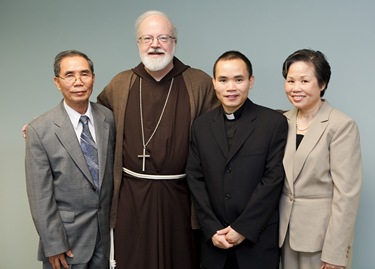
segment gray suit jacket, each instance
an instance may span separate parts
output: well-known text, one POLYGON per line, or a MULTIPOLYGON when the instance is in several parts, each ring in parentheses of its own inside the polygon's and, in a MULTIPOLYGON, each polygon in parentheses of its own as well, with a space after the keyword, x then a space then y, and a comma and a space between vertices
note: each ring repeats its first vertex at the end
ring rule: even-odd
POLYGON ((100 194, 97 193, 78 140, 62 101, 58 106, 32 121, 27 128, 25 168, 27 190, 31 212, 40 240, 38 255, 38 259, 46 261, 47 257, 61 253, 71 249, 74 254, 74 258, 67 261, 72 264, 88 262, 94 250, 97 236, 100 235, 104 247, 109 253, 109 219, 110 205, 113 188, 113 151, 115 135, 113 115, 111 111, 100 105, 91 103, 94 120, 99 159, 99 168, 100 194))
POLYGON ((359 132, 357 126, 353 120, 343 113, 332 108, 326 100, 315 117, 297 150, 296 149, 296 124, 297 108, 285 113, 289 126, 289 133, 283 162, 286 174, 286 178, 280 204, 280 228, 279 239, 280 247, 284 243, 288 229, 290 238, 290 245, 295 251, 310 252, 322 251, 322 260, 333 264, 344 265, 350 265, 350 255, 357 209, 358 207, 362 176, 361 154, 359 132))

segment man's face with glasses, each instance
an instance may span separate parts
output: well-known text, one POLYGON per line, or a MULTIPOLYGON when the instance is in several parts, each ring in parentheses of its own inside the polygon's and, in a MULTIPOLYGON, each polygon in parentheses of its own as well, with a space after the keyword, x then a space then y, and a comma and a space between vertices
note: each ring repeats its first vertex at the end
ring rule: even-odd
POLYGON ((67 105, 79 112, 83 109, 87 107, 89 98, 92 92, 95 78, 95 75, 91 72, 89 62, 88 64, 87 60, 80 56, 72 56, 63 58, 60 64, 60 75, 54 78, 54 82, 56 86, 62 93, 65 101, 67 105))
POLYGON ((171 23, 164 17, 159 15, 155 15, 147 18, 141 23, 138 32, 138 46, 141 59, 146 68, 150 71, 159 71, 173 66, 173 60, 176 43, 176 39, 173 34, 172 27, 171 23))

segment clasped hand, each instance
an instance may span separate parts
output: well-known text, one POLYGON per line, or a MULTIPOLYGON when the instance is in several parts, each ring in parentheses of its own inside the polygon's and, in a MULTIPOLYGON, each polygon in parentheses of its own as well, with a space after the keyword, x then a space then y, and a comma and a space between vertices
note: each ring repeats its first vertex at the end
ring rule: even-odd
POLYGON ((212 237, 212 241, 213 245, 219 248, 224 249, 228 249, 243 242, 245 238, 245 237, 237 232, 229 226, 221 230, 218 230, 212 237))

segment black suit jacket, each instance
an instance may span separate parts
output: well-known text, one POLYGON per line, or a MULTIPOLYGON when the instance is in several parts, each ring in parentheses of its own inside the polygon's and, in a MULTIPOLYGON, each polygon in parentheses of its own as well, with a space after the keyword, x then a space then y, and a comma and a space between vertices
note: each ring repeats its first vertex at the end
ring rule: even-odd
POLYGON ((267 256, 266 249, 273 248, 278 254, 278 203, 284 177, 284 171, 282 163, 287 134, 287 123, 285 117, 276 111, 257 105, 247 100, 241 116, 237 121, 237 128, 232 146, 228 150, 223 111, 222 106, 199 117, 194 123, 192 129, 192 136, 187 166, 187 178, 197 210, 198 218, 202 227, 203 238, 201 263, 206 268, 223 268, 227 252, 212 245, 211 238, 217 231, 230 225, 236 231, 245 236, 246 240, 234 248, 240 268, 250 268, 251 264, 256 266, 251 268, 275 268, 272 264, 278 264, 278 257, 274 258, 267 256))

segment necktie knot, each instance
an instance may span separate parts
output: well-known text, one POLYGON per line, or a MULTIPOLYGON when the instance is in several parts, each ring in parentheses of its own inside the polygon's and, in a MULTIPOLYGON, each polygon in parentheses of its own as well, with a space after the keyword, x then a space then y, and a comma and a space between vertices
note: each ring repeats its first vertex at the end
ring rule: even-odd
POLYGON ((88 125, 88 119, 89 119, 86 115, 82 115, 80 118, 80 122, 84 125, 88 125))

